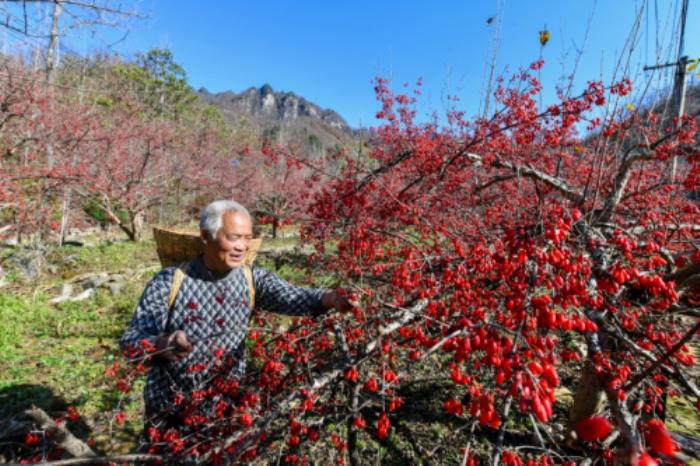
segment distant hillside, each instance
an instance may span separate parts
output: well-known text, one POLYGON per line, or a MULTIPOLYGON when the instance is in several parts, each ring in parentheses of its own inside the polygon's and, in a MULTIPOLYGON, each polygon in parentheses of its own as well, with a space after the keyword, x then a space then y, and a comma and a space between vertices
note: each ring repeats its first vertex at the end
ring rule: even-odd
POLYGON ((239 130, 244 130, 283 145, 292 145, 300 152, 312 158, 318 157, 330 148, 350 145, 354 139, 354 131, 340 115, 333 110, 325 109, 291 92, 275 92, 270 85, 266 84, 259 88, 252 87, 240 93, 229 91, 217 93, 211 93, 204 88, 197 91, 198 96, 205 102, 218 108, 229 123, 239 130))

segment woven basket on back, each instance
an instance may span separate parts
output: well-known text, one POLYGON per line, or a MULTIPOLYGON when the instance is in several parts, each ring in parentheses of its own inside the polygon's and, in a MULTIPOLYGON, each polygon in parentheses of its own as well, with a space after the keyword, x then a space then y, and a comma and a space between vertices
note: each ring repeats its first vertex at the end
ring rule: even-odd
MULTIPOLYGON (((191 261, 203 252, 203 246, 199 234, 195 232, 162 227, 154 227, 153 232, 159 259, 163 267, 167 267, 191 261)), ((262 238, 255 238, 250 242, 250 246, 246 257, 245 264, 251 266, 254 261, 262 242, 262 238)))

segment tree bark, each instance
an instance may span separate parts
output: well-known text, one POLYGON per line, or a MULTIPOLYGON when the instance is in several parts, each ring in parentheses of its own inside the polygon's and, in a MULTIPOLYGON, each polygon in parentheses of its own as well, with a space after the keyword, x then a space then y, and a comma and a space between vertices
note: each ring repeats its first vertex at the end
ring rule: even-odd
POLYGON ((581 374, 579 378, 572 406, 569 411, 568 430, 572 431, 580 420, 594 415, 601 410, 603 401, 603 389, 594 368, 591 360, 587 359, 585 363, 581 374))

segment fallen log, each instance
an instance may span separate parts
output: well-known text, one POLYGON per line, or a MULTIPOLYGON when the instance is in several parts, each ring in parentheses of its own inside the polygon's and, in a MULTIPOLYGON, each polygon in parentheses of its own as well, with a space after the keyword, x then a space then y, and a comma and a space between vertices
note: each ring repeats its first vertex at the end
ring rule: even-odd
POLYGON ((77 458, 92 457, 97 457, 96 453, 85 443, 76 437, 63 425, 58 424, 41 408, 35 406, 24 412, 37 423, 42 430, 46 431, 47 436, 67 452, 71 455, 77 458))

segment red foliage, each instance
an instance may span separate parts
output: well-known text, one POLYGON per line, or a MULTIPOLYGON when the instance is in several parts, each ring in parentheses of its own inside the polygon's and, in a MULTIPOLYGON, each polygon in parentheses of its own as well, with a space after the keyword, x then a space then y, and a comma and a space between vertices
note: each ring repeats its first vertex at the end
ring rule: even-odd
POLYGON ((388 437, 388 433, 390 428, 390 422, 388 417, 386 413, 382 412, 377 423, 377 435, 380 440, 384 440, 388 437))
POLYGON ((665 425, 660 419, 653 419, 645 424, 645 433, 644 437, 647 445, 654 453, 661 454, 668 456, 673 456, 677 449, 676 444, 672 438, 665 425))
POLYGON ((609 435, 613 428, 612 425, 606 418, 599 416, 594 416, 580 420, 576 425, 575 430, 579 439, 590 442, 602 440, 609 435))
POLYGON ((639 457, 637 462, 637 466, 658 466, 659 464, 655 459, 648 454, 649 453, 643 452, 639 457))

